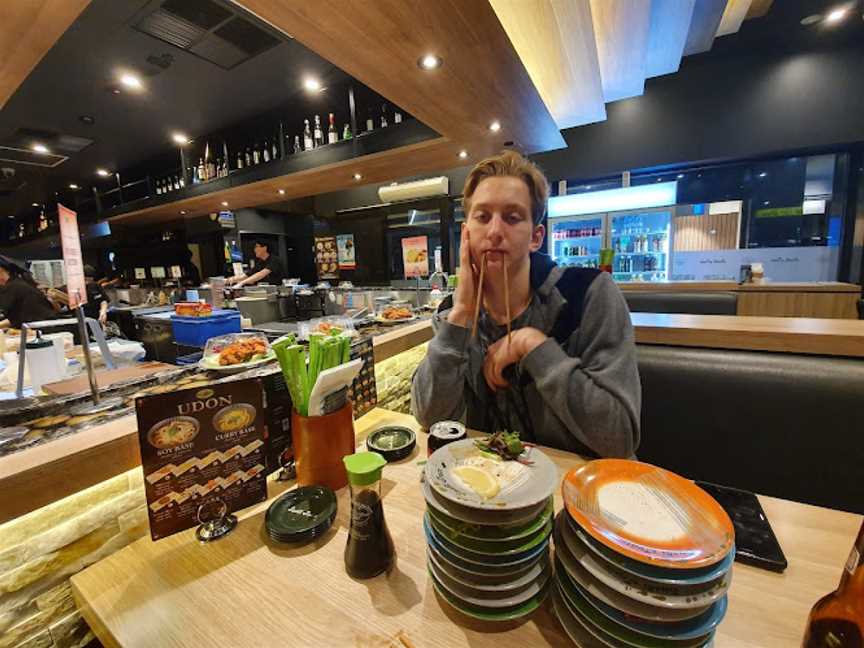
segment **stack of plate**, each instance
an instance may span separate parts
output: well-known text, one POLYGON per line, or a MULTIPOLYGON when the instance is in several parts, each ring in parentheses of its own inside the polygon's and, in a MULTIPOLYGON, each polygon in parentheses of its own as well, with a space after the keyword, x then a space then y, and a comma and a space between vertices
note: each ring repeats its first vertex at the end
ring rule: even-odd
POLYGON ((593 461, 566 474, 562 487, 565 507, 556 518, 554 527, 556 584, 553 600, 555 611, 569 637, 581 648, 632 646, 638 648, 693 648, 711 646, 715 629, 725 615, 734 554, 734 528, 727 514, 713 498, 689 481, 660 468, 638 462, 612 459, 593 461))
POLYGON ((501 621, 521 618, 538 608, 548 592, 552 571, 549 556, 549 542, 553 526, 552 494, 558 482, 557 467, 537 448, 530 448, 519 458, 526 463, 497 460, 479 452, 470 438, 445 445, 433 453, 426 464, 423 489, 427 505, 424 526, 427 543, 427 564, 433 585, 440 596, 455 608, 468 615, 482 620, 501 621), (470 465, 469 474, 461 469, 470 465))

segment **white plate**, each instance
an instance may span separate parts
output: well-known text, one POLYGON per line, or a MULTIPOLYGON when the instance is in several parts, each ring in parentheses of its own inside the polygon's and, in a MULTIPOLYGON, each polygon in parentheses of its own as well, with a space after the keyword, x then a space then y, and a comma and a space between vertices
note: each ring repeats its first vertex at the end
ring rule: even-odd
POLYGON ((440 512, 451 517, 468 523, 487 526, 501 526, 525 524, 542 513, 547 504, 545 500, 536 505, 522 509, 491 511, 467 507, 448 500, 437 494, 432 488, 428 481, 424 478, 422 486, 424 496, 428 505, 440 512))
MULTIPOLYGON (((662 584, 641 579, 603 562, 582 544, 561 516, 567 513, 563 511, 556 520, 556 540, 563 540, 561 545, 569 551, 572 557, 594 577, 608 587, 629 598, 658 607, 678 609, 702 609, 720 599, 728 590, 731 585, 731 570, 715 582, 694 586, 681 586, 662 584)), ((578 574, 571 575, 578 581, 578 574)))
POLYGON ((540 594, 551 575, 551 569, 547 568, 541 572, 540 576, 516 592, 479 592, 473 588, 465 586, 451 578, 430 560, 426 564, 439 583, 452 595, 462 601, 471 605, 487 608, 508 608, 523 604, 532 598, 540 594))
POLYGON ((416 320, 419 318, 415 315, 408 318, 396 319, 388 319, 378 316, 375 317, 376 322, 380 324, 387 325, 393 325, 411 322, 416 320))
POLYGON ((486 511, 499 511, 522 509, 544 503, 558 486, 560 479, 557 467, 544 453, 535 447, 528 447, 520 457, 527 461, 532 461, 532 465, 524 465, 515 461, 501 461, 500 466, 514 474, 504 483, 499 479, 501 489, 493 498, 484 498, 451 472, 456 468, 489 456, 475 447, 475 439, 468 438, 448 444, 435 451, 428 460, 425 467, 425 478, 435 492, 444 498, 464 507, 486 511))
POLYGON ((223 373, 237 373, 251 369, 270 362, 276 359, 275 353, 271 350, 266 357, 256 360, 238 364, 221 366, 215 363, 215 365, 205 361, 203 357, 198 363, 198 367, 204 370, 211 371, 215 371, 223 373))
POLYGON ((453 565, 427 547, 427 559, 434 563, 437 568, 459 583, 485 592, 504 592, 520 589, 539 577, 543 570, 547 568, 548 561, 542 557, 535 563, 529 563, 527 569, 511 574, 502 575, 474 574, 453 565))

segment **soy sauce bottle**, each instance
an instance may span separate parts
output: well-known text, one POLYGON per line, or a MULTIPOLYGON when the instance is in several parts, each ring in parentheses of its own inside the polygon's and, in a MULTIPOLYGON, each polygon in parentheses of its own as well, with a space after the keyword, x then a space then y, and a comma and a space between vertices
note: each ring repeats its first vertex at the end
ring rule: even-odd
POLYGON ((380 454, 373 452, 361 452, 343 457, 348 477, 351 499, 351 514, 349 536, 344 555, 346 571, 349 576, 358 579, 370 578, 388 570, 392 563, 394 555, 394 545, 385 521, 381 497, 381 473, 386 461, 380 454))

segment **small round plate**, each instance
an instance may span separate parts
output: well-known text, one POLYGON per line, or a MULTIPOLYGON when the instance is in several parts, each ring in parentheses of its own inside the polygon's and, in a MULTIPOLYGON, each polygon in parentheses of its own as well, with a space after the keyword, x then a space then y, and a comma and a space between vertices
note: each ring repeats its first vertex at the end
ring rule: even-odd
POLYGON ((278 497, 270 506, 265 515, 265 528, 272 539, 283 542, 301 542, 308 541, 325 533, 331 526, 337 511, 337 502, 335 494, 331 489, 323 486, 306 486, 291 490, 278 497))
POLYGON ((550 520, 532 535, 505 542, 489 542, 474 540, 462 537, 439 524, 427 509, 427 516, 432 527, 439 537, 465 551, 482 559, 487 556, 494 558, 519 555, 531 550, 546 540, 552 531, 552 521, 550 520))
POLYGON ((275 351, 269 350, 265 357, 260 359, 231 365, 218 365, 218 356, 203 357, 198 363, 198 367, 204 370, 225 373, 237 373, 251 369, 270 362, 276 359, 275 351))
POLYGON ((567 634, 577 647, 582 648, 607 648, 608 644, 602 642, 591 634, 577 618, 573 614, 566 605, 563 599, 564 595, 560 592, 559 587, 555 585, 552 592, 553 611, 567 634))
MULTIPOLYGON (((687 586, 660 584, 645 580, 622 571, 596 558, 593 553, 584 547, 566 523, 560 517, 556 523, 557 538, 563 539, 562 546, 593 576, 609 587, 630 598, 659 607, 670 608, 702 608, 715 602, 725 595, 731 585, 731 570, 714 582, 692 586, 687 586)), ((571 574, 577 581, 579 575, 571 574)))
POLYGON ((540 562, 548 559, 548 552, 542 552, 533 559, 516 565, 492 566, 473 563, 462 559, 437 543, 434 539, 427 537, 427 550, 449 567, 452 567, 468 575, 470 579, 480 582, 485 578, 484 582, 505 582, 509 579, 515 578, 540 562))
POLYGON ((417 315, 413 315, 409 318, 393 319, 388 319, 378 316, 375 317, 375 321, 380 324, 387 325, 394 325, 406 323, 414 321, 418 319, 417 315))
POLYGON ((511 608, 522 604, 537 595, 542 591, 550 577, 552 570, 548 568, 541 572, 539 577, 516 590, 501 592, 494 592, 482 591, 458 582, 451 578, 444 572, 437 568, 433 562, 429 561, 426 565, 434 577, 448 592, 462 601, 469 604, 493 609, 504 608, 511 608))
POLYGON ((468 523, 449 516, 434 507, 428 507, 428 512, 437 526, 446 528, 448 532, 448 537, 453 537, 457 541, 462 538, 475 541, 488 542, 508 542, 529 536, 540 530, 552 517, 554 511, 553 502, 551 498, 537 517, 523 524, 491 526, 468 523))
POLYGON ((497 609, 492 609, 471 605, 460 600, 451 594, 435 579, 434 575, 429 572, 433 587, 445 601, 458 611, 470 617, 484 621, 501 622, 519 619, 535 611, 542 603, 551 588, 546 588, 533 598, 522 604, 513 608, 497 609))
POLYGON ((722 561, 732 549, 734 542, 734 529, 728 514, 710 495, 690 481, 656 466, 635 461, 616 459, 602 459, 589 462, 568 472, 563 479, 562 492, 566 508, 572 518, 595 539, 615 551, 637 561, 666 568, 683 569, 702 568, 722 561))
POLYGON ((416 437, 414 431, 404 426, 386 426, 375 430, 366 437, 366 446, 369 451, 378 452, 389 462, 395 462, 409 456, 413 451, 416 445, 416 437))
POLYGON ((435 451, 429 458, 425 467, 425 478, 435 492, 448 500, 465 507, 487 511, 498 511, 529 508, 544 502, 550 497, 559 483, 558 467, 538 448, 528 446, 520 457, 522 461, 531 462, 529 466, 518 461, 495 461, 476 447, 475 440, 468 438, 448 444, 435 451), (471 488, 454 474, 454 469, 476 462, 483 462, 483 467, 489 467, 488 471, 495 470, 500 489, 493 497, 485 498, 471 488))
POLYGON ((528 552, 513 556, 509 556, 496 560, 488 556, 480 557, 473 555, 466 556, 460 549, 438 536, 428 523, 424 516, 424 527, 427 537, 427 542, 440 553, 448 558, 452 557, 458 559, 463 564, 468 564, 480 569, 499 573, 518 569, 525 564, 536 558, 548 550, 549 537, 542 544, 528 552))
POLYGON ((485 527, 506 526, 513 526, 528 523, 537 517, 548 504, 544 502, 523 509, 495 511, 475 509, 455 503, 442 497, 434 491, 430 484, 424 479, 422 483, 423 495, 430 507, 450 517, 467 523, 485 527))
POLYGON ((510 574, 498 575, 482 574, 475 574, 457 567, 449 563, 427 546, 427 559, 433 562, 436 567, 454 580, 464 585, 469 586, 481 591, 492 592, 505 592, 523 587, 540 576, 541 572, 546 569, 549 562, 541 556, 536 562, 527 564, 527 568, 510 574))

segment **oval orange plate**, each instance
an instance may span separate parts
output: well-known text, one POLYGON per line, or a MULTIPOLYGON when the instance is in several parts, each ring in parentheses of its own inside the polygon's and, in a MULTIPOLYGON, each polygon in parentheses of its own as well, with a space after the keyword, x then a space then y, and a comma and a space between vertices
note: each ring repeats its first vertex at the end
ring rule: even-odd
POLYGON ((566 508, 572 519, 596 539, 616 552, 640 562, 675 569, 693 569, 711 565, 723 559, 734 546, 734 528, 725 510, 707 493, 688 480, 656 466, 635 461, 601 458, 567 472, 562 483, 562 493, 566 508))

